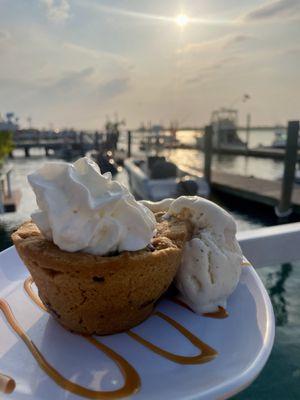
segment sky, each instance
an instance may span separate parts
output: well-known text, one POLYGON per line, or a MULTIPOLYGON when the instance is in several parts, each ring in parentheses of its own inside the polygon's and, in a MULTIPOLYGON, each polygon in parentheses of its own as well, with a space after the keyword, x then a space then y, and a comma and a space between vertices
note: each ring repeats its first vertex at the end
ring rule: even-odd
POLYGON ((79 129, 102 129, 107 118, 124 118, 128 128, 136 128, 143 122, 161 123, 167 125, 172 121, 182 126, 202 126, 209 122, 212 111, 221 107, 234 107, 238 109, 240 125, 245 125, 246 114, 251 112, 252 124, 285 124, 288 120, 300 118, 300 0, 182 0, 178 1, 162 0, 0 0, 0 113, 15 112, 22 126, 28 126, 28 116, 32 118, 32 125, 40 128, 52 126, 56 128, 73 127, 79 129), (177 15, 184 15, 186 24, 182 27, 178 22, 177 15), (250 99, 243 103, 244 93, 250 94, 250 99))

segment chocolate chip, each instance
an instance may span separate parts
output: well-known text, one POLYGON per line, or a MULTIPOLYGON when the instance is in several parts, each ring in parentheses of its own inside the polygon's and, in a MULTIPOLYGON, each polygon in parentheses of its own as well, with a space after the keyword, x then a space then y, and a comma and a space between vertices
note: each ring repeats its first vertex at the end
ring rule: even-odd
POLYGON ((93 279, 94 283, 95 282, 101 283, 105 281, 105 278, 101 276, 94 276, 93 279))
POLYGON ((155 247, 151 244, 148 244, 147 246, 147 250, 151 251, 151 252, 155 251, 155 247))

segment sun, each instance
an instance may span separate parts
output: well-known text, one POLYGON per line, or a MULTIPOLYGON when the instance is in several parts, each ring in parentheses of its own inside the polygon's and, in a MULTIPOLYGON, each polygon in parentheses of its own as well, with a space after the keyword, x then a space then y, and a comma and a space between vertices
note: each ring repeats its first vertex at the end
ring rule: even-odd
POLYGON ((179 15, 175 17, 175 22, 181 27, 182 27, 186 26, 189 20, 188 16, 184 14, 179 14, 179 15))
POLYGON ((186 26, 189 21, 189 19, 187 15, 183 14, 179 14, 179 15, 175 17, 175 21, 178 26, 182 27, 186 26))

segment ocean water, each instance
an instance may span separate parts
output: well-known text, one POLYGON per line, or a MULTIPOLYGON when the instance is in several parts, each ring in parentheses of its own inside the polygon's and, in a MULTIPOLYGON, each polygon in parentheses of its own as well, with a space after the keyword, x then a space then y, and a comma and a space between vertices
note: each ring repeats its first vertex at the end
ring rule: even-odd
POLYGON ((299 294, 300 288, 300 261, 294 263, 279 265, 265 267, 257 270, 262 280, 268 291, 273 305, 276 322, 275 340, 273 349, 269 359, 266 365, 261 373, 251 386, 238 395, 234 397, 234 400, 296 400, 300 399, 300 298, 299 294))

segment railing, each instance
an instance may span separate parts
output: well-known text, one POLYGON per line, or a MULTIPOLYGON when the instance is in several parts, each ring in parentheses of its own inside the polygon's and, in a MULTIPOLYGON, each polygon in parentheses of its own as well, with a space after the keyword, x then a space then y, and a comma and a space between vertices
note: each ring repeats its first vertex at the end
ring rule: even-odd
POLYGON ((241 232, 239 232, 237 236, 245 257, 253 264, 255 268, 271 265, 291 262, 300 260, 300 223, 291 223, 282 225, 241 232))

